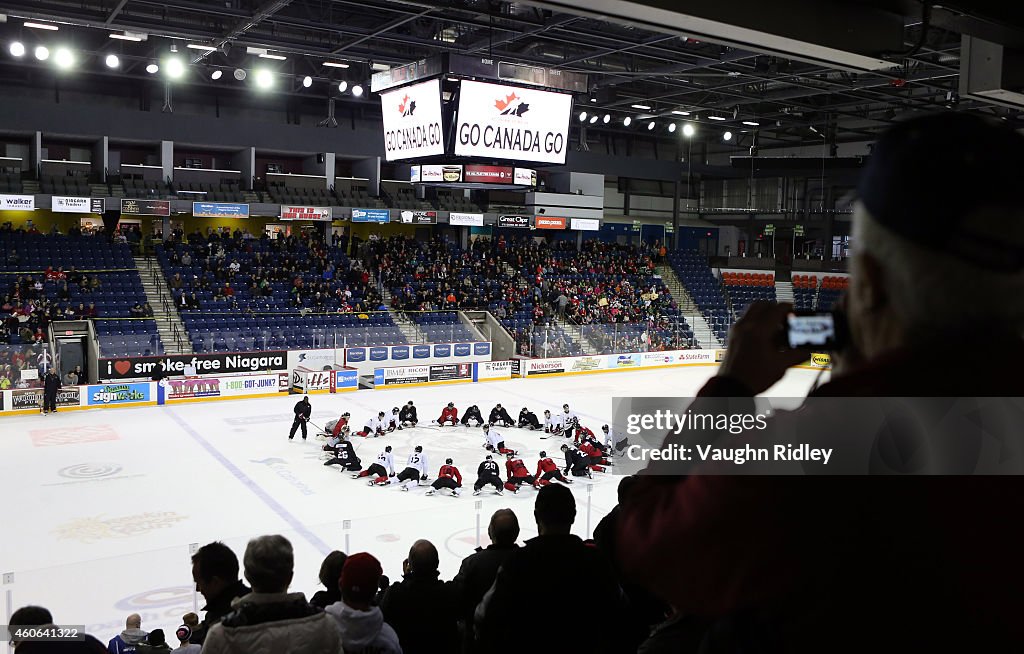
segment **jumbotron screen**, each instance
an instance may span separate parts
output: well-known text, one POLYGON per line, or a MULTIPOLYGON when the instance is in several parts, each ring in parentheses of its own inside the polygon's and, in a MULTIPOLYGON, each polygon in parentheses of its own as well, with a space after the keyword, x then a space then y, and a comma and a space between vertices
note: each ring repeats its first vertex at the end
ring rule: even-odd
POLYGON ((441 155, 445 154, 443 134, 440 81, 435 79, 381 94, 386 160, 390 161, 441 155))

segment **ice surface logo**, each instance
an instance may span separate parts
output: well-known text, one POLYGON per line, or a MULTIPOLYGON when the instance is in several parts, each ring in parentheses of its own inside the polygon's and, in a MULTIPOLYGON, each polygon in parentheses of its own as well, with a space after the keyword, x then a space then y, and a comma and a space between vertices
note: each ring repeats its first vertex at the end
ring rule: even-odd
POLYGON ((506 116, 512 116, 521 117, 529 111, 529 104, 525 102, 514 92, 495 101, 495 108, 499 111, 499 115, 506 116))
POLYGON ((59 469, 58 474, 63 477, 70 479, 93 479, 112 476, 117 474, 122 471, 122 466, 112 463, 81 463, 59 469))

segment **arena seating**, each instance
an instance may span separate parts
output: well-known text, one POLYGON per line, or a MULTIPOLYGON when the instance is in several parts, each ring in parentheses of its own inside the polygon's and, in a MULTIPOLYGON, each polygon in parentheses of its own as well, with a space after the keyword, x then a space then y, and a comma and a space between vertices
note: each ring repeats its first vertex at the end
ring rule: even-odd
POLYGON ((173 193, 173 189, 166 183, 162 181, 150 180, 143 180, 131 178, 122 179, 123 197, 132 198, 145 198, 166 199, 171 197, 173 193))
POLYGON ((456 312, 416 312, 407 314, 425 335, 429 342, 443 343, 447 342, 470 341, 477 340, 470 331, 460 320, 456 312))
POLYGON ((824 276, 818 294, 816 310, 821 311, 828 311, 833 309, 842 293, 848 288, 849 280, 847 277, 835 276, 824 276))
POLYGON ((7 172, 3 173, 0 173, 0 193, 15 194, 19 194, 23 192, 23 187, 20 172, 7 172))
POLYGON ((848 288, 848 278, 841 276, 825 276, 821 279, 819 288, 819 277, 812 275, 794 275, 793 280, 795 304, 796 308, 809 310, 828 311, 833 309, 840 296, 848 288))
POLYGON ((322 206, 342 206, 343 204, 333 191, 320 187, 292 187, 286 186, 284 181, 270 181, 267 185, 265 196, 268 201, 276 204, 322 206))
POLYGON ((708 324, 720 341, 724 344, 732 318, 729 313, 720 281, 714 275, 705 257, 694 251, 670 251, 666 257, 671 267, 688 291, 708 324))
POLYGON ((6 344, 0 343, 0 390, 11 388, 25 388, 38 387, 42 385, 41 379, 43 372, 40 365, 43 360, 44 343, 16 344, 6 344), (23 378, 22 374, 24 370, 37 370, 36 379, 30 380, 23 378))
POLYGON ((745 273, 722 272, 722 281, 725 291, 732 305, 733 313, 736 318, 742 316, 748 306, 755 301, 762 301, 775 302, 776 298, 773 274, 744 272, 745 273))
POLYGON ((228 179, 215 184, 207 182, 174 182, 173 187, 179 199, 198 201, 221 202, 246 202, 246 195, 240 190, 239 181, 228 179))
POLYGON ((91 188, 87 177, 79 175, 73 176, 66 176, 45 176, 40 179, 40 190, 43 194, 56 195, 62 195, 82 197, 86 197, 91 195, 91 188))

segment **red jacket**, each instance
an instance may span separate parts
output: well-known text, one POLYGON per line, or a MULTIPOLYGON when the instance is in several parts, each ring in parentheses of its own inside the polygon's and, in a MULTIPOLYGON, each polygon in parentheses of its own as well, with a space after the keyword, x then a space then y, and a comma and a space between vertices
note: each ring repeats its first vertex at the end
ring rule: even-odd
POLYGON ((603 456, 600 450, 596 448, 590 443, 586 441, 582 441, 578 447, 578 449, 588 456, 591 457, 598 457, 603 456))
POLYGON ((506 460, 506 470, 508 479, 530 476, 528 470, 524 463, 521 459, 506 460))
POLYGON ((445 407, 442 411, 441 417, 438 421, 440 424, 449 420, 457 421, 458 417, 458 413, 457 408, 453 407, 445 407))
POLYGON ((448 477, 454 479, 459 487, 462 485, 462 477, 457 467, 450 465, 443 465, 440 469, 438 477, 448 477))
POLYGON ((348 423, 348 419, 340 417, 332 431, 332 437, 338 437, 343 429, 348 423))
POLYGON ((550 457, 539 459, 536 477, 540 477, 547 472, 558 470, 558 467, 550 457))

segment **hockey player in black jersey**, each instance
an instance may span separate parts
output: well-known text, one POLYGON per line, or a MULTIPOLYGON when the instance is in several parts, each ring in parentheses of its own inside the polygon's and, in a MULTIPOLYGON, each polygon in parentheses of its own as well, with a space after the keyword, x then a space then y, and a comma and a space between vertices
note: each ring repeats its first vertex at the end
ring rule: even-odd
POLYGON ((519 413, 517 426, 520 428, 524 428, 534 430, 540 430, 543 428, 536 415, 526 407, 523 407, 519 413))
POLYGON ((335 457, 325 462, 325 466, 336 465, 340 465, 343 471, 351 471, 356 472, 361 469, 361 461, 356 455, 354 448, 351 442, 347 440, 343 440, 335 447, 335 457))
POLYGON ((468 427, 471 420, 476 422, 475 427, 484 424, 484 420, 480 411, 476 405, 472 405, 465 412, 461 420, 461 424, 468 427))
POLYGON ((515 421, 510 416, 505 408, 499 403, 490 412, 488 420, 488 424, 492 426, 500 424, 501 426, 508 427, 515 426, 515 421))
POLYGON ((492 485, 499 495, 503 495, 503 483, 500 476, 500 468, 497 462, 494 461, 491 455, 487 455, 485 459, 478 467, 478 478, 474 485, 474 495, 479 495, 485 485, 492 485))
POLYGON ((400 417, 401 428, 417 427, 416 426, 418 422, 417 410, 412 401, 409 401, 406 405, 401 408, 400 417))
POLYGON ((574 476, 585 476, 592 479, 589 464, 589 458, 583 453, 575 447, 567 444, 563 444, 560 449, 564 453, 566 464, 562 474, 568 474, 570 473, 574 476))

